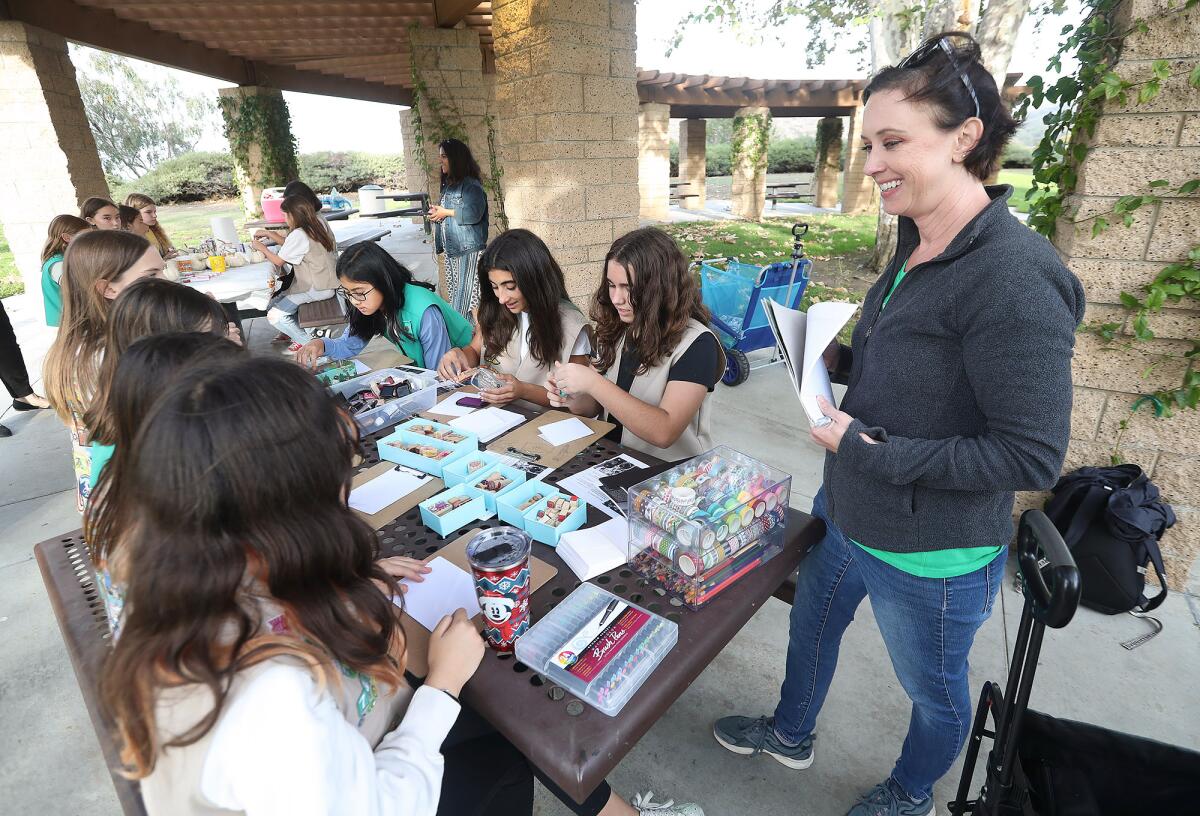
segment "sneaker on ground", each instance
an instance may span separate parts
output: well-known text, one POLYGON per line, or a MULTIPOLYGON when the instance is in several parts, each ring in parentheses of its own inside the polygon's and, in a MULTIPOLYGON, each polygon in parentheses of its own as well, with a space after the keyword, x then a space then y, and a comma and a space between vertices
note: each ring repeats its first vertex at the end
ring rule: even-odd
POLYGON ((805 769, 811 766, 814 760, 814 736, 809 737, 796 746, 786 745, 776 736, 773 719, 765 716, 757 718, 730 716, 718 720, 713 727, 714 738, 723 746, 734 753, 753 756, 763 752, 787 767, 794 769, 805 769))
POLYGON ((692 803, 675 804, 673 799, 658 803, 653 802, 653 791, 649 791, 644 794, 638 793, 630 801, 631 805, 638 811, 639 816, 704 816, 704 812, 699 805, 692 803))
POLYGON ((887 782, 877 785, 861 797, 859 802, 847 812, 847 816, 935 816, 936 812, 932 796, 920 802, 914 802, 889 779, 887 782))
POLYGON ((272 339, 271 343, 292 343, 290 336, 285 333, 280 332, 276 337, 272 339))
POLYGON ((289 356, 293 356, 303 348, 301 344, 293 342, 283 351, 283 354, 289 356))

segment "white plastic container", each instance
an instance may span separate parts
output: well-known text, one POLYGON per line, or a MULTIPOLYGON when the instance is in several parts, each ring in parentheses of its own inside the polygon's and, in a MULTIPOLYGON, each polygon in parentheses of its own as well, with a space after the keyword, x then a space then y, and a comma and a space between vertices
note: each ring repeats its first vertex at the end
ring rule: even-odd
POLYGON ((359 209, 361 215, 374 215, 384 211, 386 208, 387 200, 379 200, 379 196, 385 191, 379 185, 369 184, 359 188, 359 209))
POLYGON ((356 414, 354 418, 364 436, 387 428, 433 407, 437 399, 437 377, 436 372, 416 368, 406 369, 387 368, 372 372, 342 383, 335 384, 330 390, 346 397, 370 387, 372 383, 390 376, 400 379, 408 379, 413 382, 414 390, 408 395, 390 401, 378 407, 356 414))
POLYGON ((677 624, 589 583, 583 583, 544 617, 533 625, 516 643, 516 659, 609 716, 616 716, 679 640, 677 624), (614 621, 631 608, 648 617, 638 630, 613 649, 611 644, 601 644, 599 651, 607 661, 589 680, 561 665, 571 660, 563 655, 577 655, 578 661, 571 668, 579 668, 589 657, 590 651, 586 633, 580 638, 581 631, 587 632, 589 623, 608 613, 614 621), (625 606, 610 607, 614 602, 625 606))

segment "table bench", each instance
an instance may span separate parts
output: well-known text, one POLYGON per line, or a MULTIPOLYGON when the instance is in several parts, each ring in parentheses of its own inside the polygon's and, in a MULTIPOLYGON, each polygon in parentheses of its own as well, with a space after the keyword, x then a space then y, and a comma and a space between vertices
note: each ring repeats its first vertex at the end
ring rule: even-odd
POLYGON ((810 182, 793 182, 789 183, 780 183, 768 184, 766 199, 771 201, 774 209, 780 199, 803 199, 812 197, 810 182))
POLYGON ((677 202, 686 198, 698 198, 700 194, 693 192, 683 192, 681 188, 691 189, 691 182, 674 181, 670 183, 670 187, 669 200, 677 202))
MULTIPOLYGON (((803 556, 824 536, 824 525, 804 513, 789 509, 787 542, 782 553, 740 580, 697 612, 674 604, 629 569, 622 567, 593 579, 596 584, 679 623, 678 643, 619 714, 612 718, 581 702, 526 666, 488 650, 476 675, 463 689, 462 701, 476 710, 569 795, 580 802, 594 790, 772 595, 791 603, 795 582, 789 582, 803 556)), ((104 607, 97 593, 89 560, 79 532, 44 541, 35 547, 36 557, 108 768, 118 768, 118 750, 112 726, 98 706, 97 677, 109 643, 104 607)), ((381 554, 427 558, 469 528, 442 538, 422 524, 417 508, 379 530, 381 554)), ((533 554, 559 568, 556 576, 532 595, 530 607, 534 621, 540 619, 581 583, 551 548, 535 542, 533 554)), ((553 473, 548 482, 576 473, 628 450, 602 439, 553 473)), ((113 771, 112 780, 125 815, 145 814, 137 786, 113 771)), ((600 523, 608 517, 589 506, 588 525, 600 523)), ((377 451, 368 444, 369 454, 359 469, 378 463, 377 451)), ((517 403, 510 407, 532 417, 536 412, 517 403)), ((502 524, 493 518, 475 526, 488 529, 502 524)), ((781 658, 787 645, 783 632, 778 640, 781 658)), ((639 452, 635 456, 652 464, 655 460, 639 452)))
MULTIPOLYGON (((335 209, 322 209, 319 214, 328 222, 348 220, 350 216, 359 213, 359 210, 355 208, 335 209)), ((283 228, 287 227, 286 221, 272 221, 262 219, 258 220, 244 222, 243 228, 250 229, 262 228, 267 229, 283 228)))

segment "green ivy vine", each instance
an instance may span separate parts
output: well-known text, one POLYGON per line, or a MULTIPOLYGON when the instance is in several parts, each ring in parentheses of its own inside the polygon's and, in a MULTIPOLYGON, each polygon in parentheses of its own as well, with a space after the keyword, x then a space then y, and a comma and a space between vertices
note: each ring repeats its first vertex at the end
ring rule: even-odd
POLYGON ((818 121, 816 135, 816 147, 815 168, 824 168, 831 145, 837 145, 840 149, 843 133, 843 123, 841 118, 824 118, 818 121))
MULTIPOLYGON (((452 94, 447 90, 442 94, 431 93, 428 84, 417 63, 414 49, 410 54, 410 66, 412 82, 411 120, 416 158, 428 178, 433 172, 426 151, 429 140, 426 136, 426 127, 435 146, 447 139, 457 139, 470 146, 470 141, 462 113, 453 102, 452 94), (420 110, 424 103, 429 115, 428 122, 420 110)), ((488 175, 480 180, 485 190, 496 204, 496 219, 501 230, 507 230, 509 226, 502 186, 503 171, 498 156, 495 117, 488 115, 483 118, 487 129, 488 175)))
MULTIPOLYGON (((1073 218, 1071 199, 1077 188, 1080 167, 1087 157, 1105 104, 1147 104, 1158 96, 1166 80, 1186 75, 1189 86, 1200 89, 1200 63, 1187 71, 1172 73, 1169 60, 1153 60, 1148 78, 1131 82, 1114 71, 1124 40, 1131 34, 1148 32, 1148 23, 1142 19, 1124 23, 1121 14, 1122 0, 1089 0, 1090 10, 1081 24, 1063 27, 1065 39, 1047 67, 1059 73, 1063 58, 1072 54, 1078 63, 1077 71, 1047 86, 1040 75, 1028 79, 1029 91, 1014 111, 1021 118, 1047 101, 1056 107, 1043 118, 1048 128, 1033 153, 1033 184, 1027 196, 1030 202, 1029 226, 1053 239, 1060 220, 1075 226, 1090 221, 1093 238, 1115 223, 1132 226, 1136 210, 1160 204, 1169 197, 1189 196, 1200 188, 1200 179, 1190 179, 1175 187, 1165 180, 1150 180, 1146 192, 1118 197, 1110 211, 1080 219, 1073 218)), ((1149 323, 1150 314, 1186 299, 1200 302, 1200 244, 1189 249, 1186 258, 1166 265, 1136 294, 1121 292, 1120 302, 1133 316, 1131 327, 1134 342, 1154 339, 1149 323)), ((1181 356, 1189 362, 1180 386, 1142 395, 1130 405, 1134 412, 1147 405, 1158 417, 1170 416, 1175 409, 1196 409, 1200 404, 1200 372, 1195 365, 1200 356, 1200 338, 1188 338, 1192 348, 1181 356)), ((1123 323, 1107 323, 1088 328, 1110 343, 1116 341, 1123 323)), ((1163 13, 1174 14, 1199 6, 1200 0, 1187 0, 1163 13)), ((1161 355, 1164 360, 1176 355, 1161 355)))
POLYGON ((744 161, 752 167, 754 172, 753 178, 756 183, 765 172, 767 161, 767 155, 772 119, 770 112, 763 114, 754 114, 734 117, 732 131, 731 158, 731 166, 735 166, 740 162, 744 161))
POLYGON ((298 177, 297 144, 292 132, 290 114, 285 100, 280 92, 242 93, 219 96, 219 103, 223 118, 225 135, 235 161, 235 173, 239 185, 249 184, 255 187, 279 186, 298 177), (257 176, 253 177, 247 175, 251 170, 250 154, 252 145, 257 145, 260 151, 257 176))

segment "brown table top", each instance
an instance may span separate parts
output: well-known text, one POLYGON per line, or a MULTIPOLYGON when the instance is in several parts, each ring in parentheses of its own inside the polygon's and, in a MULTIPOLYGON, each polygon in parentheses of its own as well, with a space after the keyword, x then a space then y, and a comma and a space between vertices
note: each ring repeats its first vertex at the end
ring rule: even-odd
MULTIPOLYGON (((786 548, 696 612, 680 606, 630 570, 622 568, 593 579, 600 586, 679 623, 679 638, 675 647, 616 717, 607 717, 520 663, 488 651, 478 672, 463 690, 462 701, 479 712, 528 758, 578 802, 590 794, 758 610, 789 578, 806 552, 823 534, 822 524, 798 511, 790 510, 786 548)), ((117 750, 97 703, 96 678, 109 640, 103 605, 97 595, 85 547, 78 532, 37 544, 35 552, 108 767, 117 767, 117 750)), ((456 539, 463 530, 443 538, 423 525, 416 508, 380 530, 381 554, 425 558, 456 539)), ((581 583, 550 546, 534 542, 534 554, 558 568, 558 574, 531 597, 531 611, 536 622, 581 583)), ((627 450, 603 439, 548 476, 548 483, 585 469, 627 450)), ((144 814, 136 785, 114 774, 114 785, 126 814, 144 814)), ((374 445, 367 445, 369 455, 359 467, 368 468, 379 461, 374 445)), ((588 509, 589 527, 608 518, 592 506, 588 509)), ((519 403, 508 407, 531 416, 535 411, 519 403)), ((474 525, 485 529, 503 524, 493 519, 474 525)), ((637 451, 639 460, 653 459, 637 451)))

